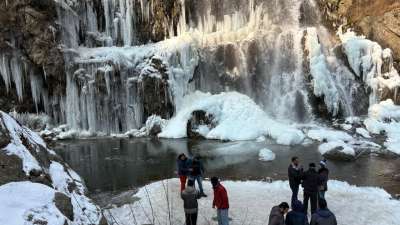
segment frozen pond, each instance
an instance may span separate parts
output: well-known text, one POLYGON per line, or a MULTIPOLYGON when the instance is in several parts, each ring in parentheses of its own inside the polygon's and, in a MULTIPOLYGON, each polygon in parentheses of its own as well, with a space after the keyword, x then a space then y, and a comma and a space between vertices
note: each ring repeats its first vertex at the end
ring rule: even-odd
MULTIPOLYGON (((309 162, 319 162, 321 156, 316 149, 318 145, 314 144, 307 146, 284 146, 262 142, 225 142, 205 140, 201 141, 193 141, 185 139, 176 140, 143 138, 139 139, 118 139, 106 138, 102 139, 77 140, 60 142, 57 151, 66 161, 73 168, 84 178, 88 187, 91 192, 119 192, 142 186, 151 182, 174 177, 176 168, 175 163, 177 155, 182 152, 190 155, 199 154, 203 159, 206 170, 206 177, 217 175, 224 179, 241 180, 258 180, 270 177, 275 180, 282 179, 287 179, 287 169, 291 156, 299 156, 303 165, 307 166, 309 162), (276 158, 272 162, 259 161, 259 150, 264 148, 268 148, 276 154, 276 158)), ((392 194, 400 193, 400 181, 393 178, 394 174, 400 174, 400 162, 399 158, 369 155, 365 155, 352 162, 340 161, 327 161, 331 172, 330 178, 344 181, 361 186, 376 186, 381 187, 392 194)))

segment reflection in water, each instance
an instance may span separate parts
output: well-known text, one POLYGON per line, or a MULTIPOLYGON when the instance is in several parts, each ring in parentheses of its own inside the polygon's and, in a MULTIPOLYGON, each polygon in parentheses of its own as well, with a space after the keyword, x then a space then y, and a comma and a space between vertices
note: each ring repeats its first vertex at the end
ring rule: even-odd
MULTIPOLYGON (((275 179, 286 179, 287 173, 287 167, 292 156, 300 156, 302 164, 306 165, 310 162, 319 162, 321 157, 317 150, 318 146, 314 144, 307 146, 284 146, 259 142, 224 142, 207 140, 203 141, 190 141, 185 139, 175 140, 142 138, 144 139, 101 139, 77 140, 60 143, 59 153, 85 180, 90 191, 119 191, 142 186, 150 182, 175 176, 175 161, 178 154, 183 153, 190 155, 200 155, 203 159, 206 170, 206 178, 216 175, 228 179, 246 180, 251 179, 262 179, 269 176, 275 179), (276 159, 271 162, 263 162, 258 160, 258 151, 265 147, 271 149, 276 155, 276 159)), ((399 160, 372 156, 365 156, 354 162, 328 161, 332 179, 345 180, 352 184, 367 186, 380 186, 392 193, 400 193, 400 182, 393 181, 391 177, 395 172, 399 173, 400 165, 399 160)))

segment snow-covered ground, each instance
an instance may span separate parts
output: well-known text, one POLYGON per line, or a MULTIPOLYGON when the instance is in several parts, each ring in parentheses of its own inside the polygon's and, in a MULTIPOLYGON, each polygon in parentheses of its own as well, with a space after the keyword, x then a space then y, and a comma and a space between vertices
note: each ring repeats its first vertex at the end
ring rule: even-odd
POLYGON ((56 191, 48 186, 42 184, 29 182, 28 180, 23 182, 13 182, 0 186, 0 224, 9 225, 20 225, 24 224, 26 225, 31 224, 35 221, 46 221, 52 225, 64 225, 64 221, 68 219, 59 210, 55 205, 54 199, 56 191))
MULTIPOLYGON (((390 199, 390 195, 382 189, 371 187, 356 187, 340 181, 330 181, 327 196, 328 206, 336 215, 339 225, 365 225, 369 224, 390 225, 398 224, 400 220, 400 215, 398 210, 400 206, 400 201, 390 199)), ((178 179, 171 179, 153 183, 141 188, 137 194, 135 195, 139 200, 130 205, 124 205, 119 208, 111 208, 107 214, 110 222, 116 220, 121 224, 149 224, 153 222, 156 224, 184 224, 183 204, 179 194, 179 183, 178 179)), ((270 183, 254 181, 241 182, 239 181, 224 181, 223 184, 227 189, 230 201, 230 215, 233 225, 244 224, 261 225, 268 221, 269 212, 272 206, 276 205, 283 201, 290 202, 291 192, 287 181, 277 181, 270 183)), ((204 184, 206 193, 210 196, 199 200, 199 219, 198 224, 218 224, 212 219, 216 217, 216 211, 211 208, 213 195, 209 181, 205 181, 204 184)), ((302 199, 302 194, 299 195, 300 199, 302 199)))

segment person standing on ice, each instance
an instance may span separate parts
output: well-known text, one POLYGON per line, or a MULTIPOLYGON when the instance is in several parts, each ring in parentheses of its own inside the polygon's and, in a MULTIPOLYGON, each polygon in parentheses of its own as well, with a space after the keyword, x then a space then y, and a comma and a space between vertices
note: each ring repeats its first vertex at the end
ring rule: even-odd
POLYGON ((198 202, 197 200, 201 197, 200 192, 195 189, 194 185, 194 181, 189 179, 187 185, 187 186, 184 191, 181 192, 181 198, 183 199, 184 203, 184 209, 186 221, 186 225, 196 225, 197 221, 198 211, 198 202))
POLYGON ((190 176, 189 180, 190 179, 197 181, 199 187, 200 193, 202 197, 207 197, 207 196, 204 192, 202 183, 204 172, 204 167, 199 156, 195 156, 192 161, 191 163, 190 176))
POLYGON ((327 207, 327 203, 325 199, 320 199, 319 206, 320 207, 318 211, 312 215, 311 222, 310 220, 310 225, 337 225, 337 221, 335 216, 327 207))
POLYGON ((289 206, 287 202, 283 202, 278 205, 279 206, 274 206, 271 210, 269 217, 269 221, 268 225, 285 225, 285 217, 284 219, 285 214, 289 211, 289 206))
POLYGON ((301 183, 301 175, 303 171, 302 167, 299 164, 299 158, 295 156, 291 158, 292 163, 289 165, 288 170, 289 184, 292 191, 292 195, 291 202, 292 206, 295 200, 298 200, 298 197, 299 187, 301 183))
POLYGON ((214 197, 213 201, 212 208, 217 208, 217 211, 218 225, 229 225, 229 215, 228 217, 229 204, 228 195, 226 190, 223 185, 219 182, 219 178, 217 177, 213 177, 211 178, 211 182, 214 192, 214 197))
POLYGON ((310 200, 311 206, 311 214, 315 213, 317 209, 318 193, 318 189, 320 181, 320 177, 317 171, 316 172, 316 167, 315 163, 310 163, 309 166, 309 170, 304 173, 303 172, 302 178, 303 180, 302 184, 304 191, 304 202, 303 200, 304 206, 304 210, 307 215, 308 207, 308 203, 310 200))
POLYGON ((285 225, 309 225, 307 216, 304 212, 304 207, 301 201, 297 200, 292 203, 292 210, 286 214, 285 225))
POLYGON ((188 159, 185 154, 184 155, 183 153, 179 155, 177 159, 177 166, 178 174, 180 181, 181 186, 180 187, 181 192, 185 189, 187 177, 189 174, 189 166, 188 159))
POLYGON ((326 159, 322 159, 324 160, 320 161, 320 168, 318 171, 319 177, 320 175, 319 189, 319 193, 318 195, 319 199, 325 199, 325 194, 328 189, 327 182, 328 184, 329 176, 329 170, 326 166, 326 159))

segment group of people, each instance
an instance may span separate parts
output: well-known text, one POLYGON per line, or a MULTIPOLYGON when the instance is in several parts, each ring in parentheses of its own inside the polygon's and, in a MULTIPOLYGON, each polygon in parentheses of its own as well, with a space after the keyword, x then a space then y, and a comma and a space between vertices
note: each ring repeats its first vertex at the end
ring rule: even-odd
POLYGON ((277 206, 273 207, 270 214, 269 225, 337 225, 336 216, 328 209, 325 194, 328 189, 329 169, 327 168, 325 159, 320 162, 320 167, 317 172, 315 163, 310 163, 308 171, 304 171, 302 166, 300 165, 298 157, 293 157, 289 166, 288 171, 289 183, 292 194, 291 201, 292 209, 289 213, 289 203, 283 202, 277 206), (303 204, 298 198, 298 193, 300 188, 300 184, 303 188, 303 193, 304 199, 303 204), (309 201, 311 205, 311 219, 309 224, 307 214, 309 201))
MULTIPOLYGON (((184 154, 180 154, 177 159, 178 175, 180 180, 181 198, 183 198, 186 223, 186 225, 197 225, 198 208, 198 204, 197 200, 203 197, 208 197, 204 192, 202 183, 203 177, 205 171, 203 165, 199 156, 192 157, 194 159, 190 159, 184 154), (195 187, 196 180, 199 187, 199 192, 195 187)), ((212 207, 217 209, 217 217, 219 225, 229 225, 229 218, 228 214, 229 206, 228 194, 224 186, 220 182, 218 177, 211 177, 211 183, 213 188, 214 196, 212 207)))
MULTIPOLYGON (((336 216, 328 209, 325 197, 325 193, 328 189, 328 184, 329 171, 326 165, 326 160, 320 161, 320 168, 317 170, 315 163, 310 163, 308 171, 304 171, 302 166, 300 165, 298 157, 293 157, 288 169, 289 184, 292 191, 291 204, 292 209, 291 211, 288 203, 284 202, 272 208, 270 213, 268 225, 337 225, 336 216), (300 184, 303 188, 304 194, 304 199, 303 204, 298 198, 300 184), (309 201, 311 206, 311 219, 309 224, 307 214, 309 201)), ((186 221, 186 225, 196 225, 198 212, 198 204, 197 200, 207 196, 204 192, 202 183, 205 170, 201 161, 200 157, 196 156, 191 159, 184 154, 179 154, 177 161, 178 173, 181 183, 180 188, 183 201, 186 221), (197 181, 199 190, 194 186, 197 181)), ((220 182, 218 177, 211 177, 211 183, 213 188, 214 196, 212 207, 217 209, 217 215, 218 225, 229 225, 229 219, 228 215, 229 205, 228 195, 226 189, 220 182)))

